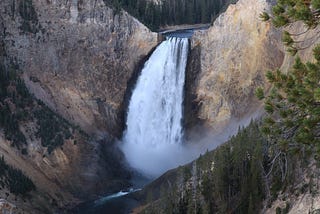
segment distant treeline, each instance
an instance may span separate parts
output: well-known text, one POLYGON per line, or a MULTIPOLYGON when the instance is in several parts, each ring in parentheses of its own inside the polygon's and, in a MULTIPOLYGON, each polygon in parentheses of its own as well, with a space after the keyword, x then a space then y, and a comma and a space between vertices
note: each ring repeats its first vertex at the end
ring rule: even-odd
POLYGON ((188 24, 209 23, 224 9, 225 9, 227 5, 231 3, 234 3, 238 0, 161 0, 159 4, 146 0, 103 0, 107 5, 112 6, 115 10, 115 12, 119 12, 121 8, 125 9, 128 12, 150 28, 150 29, 155 30, 159 29, 161 26, 172 25, 188 24))

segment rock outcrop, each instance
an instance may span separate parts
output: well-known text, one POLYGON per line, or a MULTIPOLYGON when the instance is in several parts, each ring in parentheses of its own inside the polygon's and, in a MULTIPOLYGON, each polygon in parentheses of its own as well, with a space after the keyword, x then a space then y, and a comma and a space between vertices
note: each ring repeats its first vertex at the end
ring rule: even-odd
POLYGON ((2 20, 4 19, 5 44, 8 53, 24 73, 24 79, 30 91, 38 98, 43 101, 53 110, 74 124, 78 125, 86 132, 90 134, 98 134, 103 136, 107 133, 117 136, 121 134, 123 123, 122 119, 123 109, 123 99, 127 89, 127 83, 139 61, 145 57, 157 44, 157 35, 151 32, 134 18, 122 11, 116 13, 105 5, 102 0, 83 1, 79 0, 68 1, 56 0, 43 1, 27 0, 5 0, 0 3, 2 20))
POLYGON ((208 30, 197 31, 192 39, 192 47, 191 56, 197 58, 192 60, 195 64, 189 66, 189 72, 199 72, 196 76, 194 87, 191 92, 196 96, 192 104, 194 107, 198 105, 197 110, 198 117, 217 131, 222 130, 229 122, 238 120, 257 111, 261 105, 255 97, 254 92, 259 85, 268 88, 265 77, 265 73, 269 69, 271 70, 281 66, 284 56, 280 40, 280 32, 271 27, 269 23, 262 22, 259 18, 259 14, 263 11, 270 9, 270 5, 266 1, 260 0, 241 0, 234 5, 230 5, 225 13, 221 14, 208 30), (193 54, 193 52, 198 52, 198 54, 193 54), (196 63, 200 60, 200 64, 196 63))

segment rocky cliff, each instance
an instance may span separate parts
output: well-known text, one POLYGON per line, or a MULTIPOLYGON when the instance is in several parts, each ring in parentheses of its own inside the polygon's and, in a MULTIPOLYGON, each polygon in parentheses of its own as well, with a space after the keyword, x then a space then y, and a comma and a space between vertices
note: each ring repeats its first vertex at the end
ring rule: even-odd
POLYGON ((217 131, 221 130, 232 121, 240 120, 246 116, 251 115, 259 109, 260 104, 254 96, 255 87, 262 86, 268 88, 265 77, 265 73, 269 69, 271 70, 281 66, 284 58, 283 48, 281 45, 280 32, 271 27, 269 23, 262 22, 259 18, 259 14, 263 11, 270 9, 270 4, 265 1, 248 0, 244 1, 241 0, 235 4, 229 6, 225 13, 221 14, 214 22, 212 26, 207 30, 197 31, 192 39, 191 61, 189 67, 189 72, 199 72, 193 77, 194 86, 191 90, 195 97, 192 104, 197 111, 198 118, 202 120, 207 124, 217 131))
POLYGON ((0 155, 12 166, 21 170, 35 183, 37 190, 25 201, 11 195, 7 196, 6 191, 0 191, 0 197, 15 203, 19 209, 32 213, 47 213, 54 212, 54 208, 67 206, 98 195, 113 191, 120 186, 126 185, 125 181, 129 175, 120 165, 121 156, 111 145, 112 138, 120 136, 122 131, 126 96, 131 89, 127 88, 141 62, 157 44, 157 35, 151 32, 134 18, 122 11, 115 12, 104 4, 102 0, 78 1, 50 0, 46 1, 26 0, 6 0, 0 2, 0 43, 1 73, 3 65, 5 71, 10 73, 12 69, 21 71, 20 77, 10 82, 4 90, 8 92, 8 98, 0 100, 0 110, 9 105, 10 114, 16 116, 20 111, 29 115, 24 119, 18 120, 17 133, 22 133, 27 143, 22 145, 24 149, 15 147, 13 141, 8 139, 4 130, 0 128, 0 155), (11 92, 17 90, 16 84, 21 77, 31 94, 25 93, 27 104, 15 101, 11 92), (41 121, 46 121, 51 137, 52 143, 57 140, 63 144, 51 149, 43 138, 47 138, 45 132, 41 134, 41 121), (66 127, 60 134, 57 130, 48 127, 66 127), (63 131, 70 136, 59 139, 63 131), (51 110, 43 108, 43 101, 51 110), (39 109, 42 115, 37 114, 39 109))
POLYGON ((139 61, 157 44, 157 35, 151 32, 134 18, 122 11, 116 14, 113 10, 105 6, 102 0, 83 1, 79 0, 68 1, 56 0, 42 1, 22 0, 14 1, 1 1, 1 16, 4 21, 5 42, 8 53, 24 72, 24 79, 30 91, 53 110, 71 122, 80 126, 85 132, 103 135, 107 133, 120 136, 122 128, 123 100, 127 87, 127 83, 139 61))

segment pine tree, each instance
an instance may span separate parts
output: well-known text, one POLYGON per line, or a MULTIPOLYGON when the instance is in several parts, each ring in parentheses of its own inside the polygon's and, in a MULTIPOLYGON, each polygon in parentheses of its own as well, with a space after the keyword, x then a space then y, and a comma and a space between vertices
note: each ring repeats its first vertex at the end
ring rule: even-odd
MULTIPOLYGON (((292 23, 297 21, 301 21, 310 29, 314 28, 319 25, 320 21, 320 0, 279 0, 276 5, 272 9, 272 15, 265 12, 261 13, 260 17, 263 21, 267 21, 271 20, 275 27, 281 27, 286 26, 292 23)), ((285 31, 283 35, 283 40, 284 44, 288 47, 287 51, 293 55, 297 53, 299 49, 301 49, 304 47, 299 47, 298 43, 293 40, 292 37, 293 35, 286 31, 285 31)))
MULTIPOLYGON (((272 86, 270 93, 266 96, 261 88, 256 89, 256 96, 260 99, 265 99, 265 109, 269 116, 264 119, 262 131, 269 136, 270 141, 274 144, 276 148, 283 152, 295 154, 307 152, 313 153, 317 152, 319 157, 320 153, 319 139, 320 127, 320 45, 316 45, 314 49, 314 54, 315 62, 309 62, 303 63, 299 57, 297 57, 294 64, 289 73, 285 74, 278 70, 273 72, 269 71, 266 76, 272 86)), ((275 27, 280 27, 288 25, 296 21, 301 21, 310 29, 314 28, 319 25, 320 19, 319 0, 279 0, 272 10, 272 14, 263 13, 259 16, 263 21, 267 21, 271 20, 275 27)), ((287 31, 283 31, 282 42, 288 47, 287 51, 294 55, 302 48, 298 46, 299 41, 295 41, 292 34, 287 31)))

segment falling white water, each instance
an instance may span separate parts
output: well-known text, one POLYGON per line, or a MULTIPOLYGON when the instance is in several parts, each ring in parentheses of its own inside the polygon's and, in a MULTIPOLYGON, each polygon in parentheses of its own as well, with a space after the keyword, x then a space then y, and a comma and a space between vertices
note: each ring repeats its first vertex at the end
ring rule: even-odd
POLYGON ((129 164, 134 168, 146 175, 153 176, 157 176, 167 170, 185 162, 184 151, 182 144, 183 135, 182 124, 183 109, 182 108, 185 73, 188 51, 188 38, 178 38, 174 37, 168 39, 160 44, 146 63, 137 82, 136 87, 133 92, 129 105, 127 117, 127 129, 124 134, 123 143, 121 148, 124 153, 129 164))

